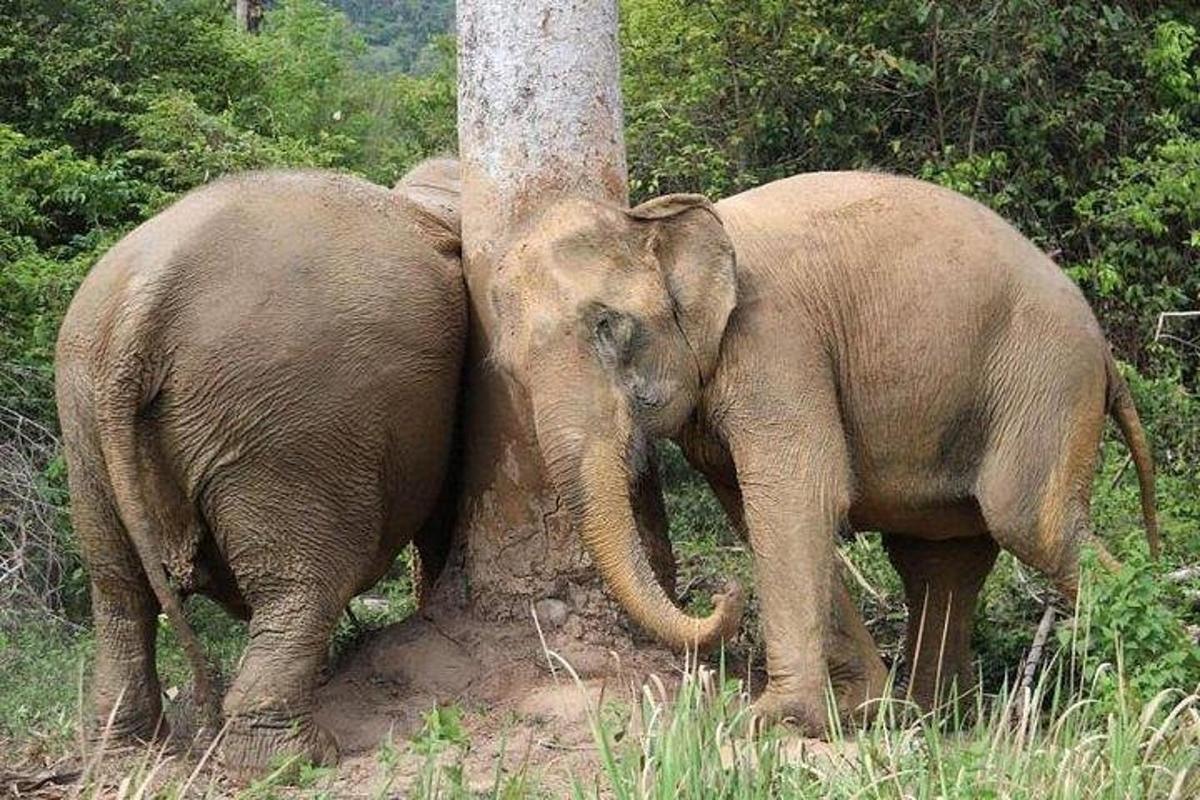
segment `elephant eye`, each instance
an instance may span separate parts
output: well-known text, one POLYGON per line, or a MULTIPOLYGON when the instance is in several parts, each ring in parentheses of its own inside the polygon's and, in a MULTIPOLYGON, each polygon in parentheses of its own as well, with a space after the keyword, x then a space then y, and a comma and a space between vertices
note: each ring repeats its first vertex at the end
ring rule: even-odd
POLYGON ((602 357, 613 363, 619 363, 624 360, 625 352, 628 348, 630 336, 630 323, 621 314, 610 309, 604 308, 598 312, 593 324, 595 347, 602 357))
POLYGON ((597 338, 608 342, 612 342, 613 332, 612 322, 609 316, 606 314, 600 317, 596 323, 595 332, 597 338))
POLYGON ((619 349, 619 328, 621 321, 617 313, 607 308, 602 308, 596 316, 594 324, 594 335, 598 345, 613 351, 619 349))

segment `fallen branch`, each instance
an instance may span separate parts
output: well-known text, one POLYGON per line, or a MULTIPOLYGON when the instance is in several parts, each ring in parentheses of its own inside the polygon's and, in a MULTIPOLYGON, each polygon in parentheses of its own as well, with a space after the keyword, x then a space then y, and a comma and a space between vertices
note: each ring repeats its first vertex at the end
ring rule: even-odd
POLYGON ((1200 317, 1200 310, 1193 311, 1171 312, 1163 312, 1159 314, 1154 337, 1154 341, 1158 341, 1163 335, 1163 328, 1167 319, 1180 318, 1191 318, 1200 317))
POLYGON ((1032 691, 1034 677, 1042 659, 1047 641, 1054 627, 1055 615, 1055 609, 1053 603, 1047 603, 1024 663, 1019 688, 1020 695, 1024 698, 1025 694, 1032 691))
POLYGON ((1164 578, 1167 582, 1174 583, 1182 583, 1194 580, 1200 578, 1200 564, 1196 564, 1178 569, 1165 575, 1164 578))

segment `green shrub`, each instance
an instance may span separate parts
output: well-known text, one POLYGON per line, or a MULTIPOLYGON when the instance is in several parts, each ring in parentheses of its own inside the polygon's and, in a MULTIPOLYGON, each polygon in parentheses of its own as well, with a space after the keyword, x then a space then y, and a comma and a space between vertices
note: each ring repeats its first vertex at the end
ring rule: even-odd
POLYGON ((1093 687, 1094 696, 1108 702, 1118 700, 1146 704, 1159 693, 1168 690, 1186 693, 1200 691, 1200 647, 1171 608, 1171 589, 1162 580, 1157 570, 1142 554, 1130 553, 1121 570, 1114 573, 1101 568, 1092 552, 1084 556, 1079 622, 1076 630, 1059 630, 1060 643, 1072 648, 1073 662, 1082 665, 1085 684, 1093 687))
POLYGON ((721 196, 801 171, 866 168, 920 176, 949 186, 994 207, 1058 260, 1083 287, 1122 356, 1144 371, 1194 375, 1197 362, 1166 358, 1146 345, 1159 312, 1193 307, 1200 292, 1197 252, 1200 106, 1200 54, 1196 45, 1200 11, 1193 3, 1142 4, 1003 0, 982 11, 977 5, 894 0, 878 3, 754 0, 623 0, 622 38, 628 145, 634 193, 638 198, 664 191, 701 191, 721 196))

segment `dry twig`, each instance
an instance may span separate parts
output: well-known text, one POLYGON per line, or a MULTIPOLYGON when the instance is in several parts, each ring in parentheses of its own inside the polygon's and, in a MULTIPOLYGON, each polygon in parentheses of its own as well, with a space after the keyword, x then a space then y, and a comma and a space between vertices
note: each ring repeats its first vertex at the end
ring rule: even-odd
POLYGON ((1186 339, 1165 332, 1164 328, 1168 320, 1200 318, 1200 310, 1193 311, 1163 312, 1159 314, 1153 339, 1154 342, 1165 341, 1173 342, 1193 350, 1200 351, 1200 341, 1186 339))
POLYGON ((1055 610, 1053 603, 1047 602, 1033 640, 1022 667, 1022 673, 1017 695, 1019 704, 1023 706, 1027 699, 1032 693, 1035 675, 1042 659, 1048 639, 1054 628, 1055 610))
POLYGON ((60 531, 62 511, 46 479, 46 471, 59 452, 59 441, 52 431, 14 408, 0 404, 0 613, 34 609, 63 620, 59 612, 63 605, 61 593, 63 579, 69 572, 73 560, 64 547, 60 531))

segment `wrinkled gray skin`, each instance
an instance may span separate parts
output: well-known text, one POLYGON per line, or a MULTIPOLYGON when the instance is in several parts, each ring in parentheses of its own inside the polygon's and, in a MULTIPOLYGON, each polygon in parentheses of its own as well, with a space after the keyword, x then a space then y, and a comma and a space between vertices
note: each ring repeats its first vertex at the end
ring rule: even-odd
POLYGON ((934 701, 937 684, 970 680, 969 630, 978 591, 1000 546, 1049 577, 1070 597, 1075 591, 1079 545, 1091 536, 1088 511, 1095 457, 1107 414, 1116 418, 1135 457, 1149 536, 1155 541, 1151 465, 1137 416, 1095 319, 1078 289, 1046 256, 990 210, 950 191, 913 180, 868 173, 823 173, 779 181, 713 205, 693 194, 662 197, 629 210, 575 198, 556 203, 528 226, 500 262, 490 297, 503 334, 494 357, 528 392, 547 470, 576 516, 585 544, 615 595, 637 622, 671 645, 712 645, 736 627, 739 602, 726 595, 709 618, 687 618, 658 587, 639 547, 628 500, 646 439, 670 435, 708 479, 752 547, 770 682, 755 708, 765 718, 789 717, 810 734, 823 733, 829 610, 835 595, 834 538, 840 523, 881 532, 908 591, 913 694, 924 704, 934 701))
POLYGON ((296 753, 322 763, 336 757, 336 743, 313 723, 313 692, 333 628, 350 598, 375 583, 409 539, 436 541, 441 517, 438 502, 451 444, 466 322, 457 215, 431 201, 445 162, 417 168, 413 197, 330 172, 260 173, 228 178, 194 191, 125 237, 93 268, 72 302, 58 337, 56 387, 69 471, 73 521, 89 571, 97 638, 94 689, 96 724, 120 739, 149 739, 160 724, 160 686, 155 668, 155 623, 160 607, 170 616, 197 668, 197 699, 210 700, 212 690, 199 646, 181 613, 178 594, 204 593, 249 622, 249 645, 222 707, 230 723, 222 745, 225 764, 236 773, 256 772, 278 753, 296 753))

